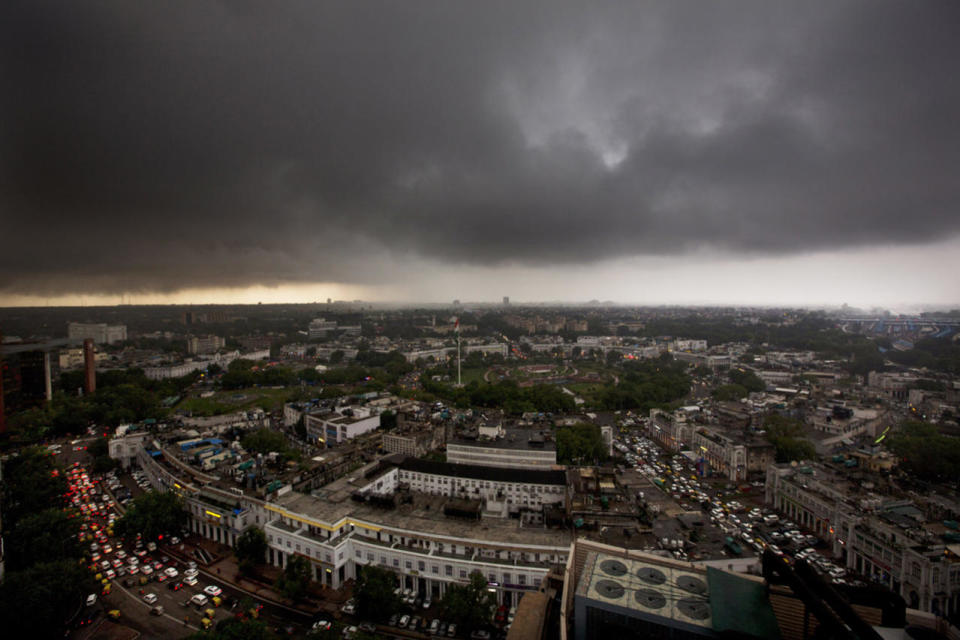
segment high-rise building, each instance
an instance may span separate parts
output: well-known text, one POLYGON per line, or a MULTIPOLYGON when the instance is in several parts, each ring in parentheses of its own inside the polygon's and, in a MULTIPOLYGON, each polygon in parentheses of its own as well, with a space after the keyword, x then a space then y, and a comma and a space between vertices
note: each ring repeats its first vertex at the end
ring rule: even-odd
POLYGON ((212 335, 207 337, 188 336, 186 340, 188 353, 193 354, 210 354, 215 353, 220 349, 225 347, 225 339, 221 337, 212 335))
POLYGON ((327 336, 328 332, 335 330, 338 328, 336 321, 328 321, 321 318, 316 318, 309 323, 308 328, 308 337, 311 339, 323 338, 327 336))
POLYGON ((510 304, 510 300, 509 296, 504 296, 502 300, 504 305, 508 305, 510 304))
POLYGON ((91 339, 98 344, 112 344, 125 341, 127 338, 127 329, 125 325, 108 325, 105 323, 80 323, 72 322, 68 324, 68 338, 75 340, 82 340, 91 339))

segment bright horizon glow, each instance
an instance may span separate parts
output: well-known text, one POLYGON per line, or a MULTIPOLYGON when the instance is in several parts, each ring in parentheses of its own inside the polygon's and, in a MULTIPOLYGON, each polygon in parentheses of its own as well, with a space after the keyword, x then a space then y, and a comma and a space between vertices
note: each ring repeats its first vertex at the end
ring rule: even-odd
MULTIPOLYGON (((291 283, 272 287, 263 285, 229 288, 192 288, 166 293, 137 292, 123 294, 123 303, 139 305, 166 305, 316 303, 332 299, 386 304, 449 303, 456 298, 464 302, 495 303, 508 295, 513 303, 582 303, 590 300, 611 301, 620 305, 765 306, 821 307, 848 304, 862 308, 883 307, 900 312, 914 312, 922 308, 960 306, 960 294, 951 275, 960 271, 960 238, 929 245, 843 250, 782 257, 737 258, 708 254, 621 259, 583 266, 532 267, 514 264, 494 267, 454 266, 419 260, 406 264, 394 263, 384 268, 384 275, 403 284, 291 283)), ((0 295, 0 306, 113 306, 121 303, 121 294, 77 294, 54 296, 0 295)))

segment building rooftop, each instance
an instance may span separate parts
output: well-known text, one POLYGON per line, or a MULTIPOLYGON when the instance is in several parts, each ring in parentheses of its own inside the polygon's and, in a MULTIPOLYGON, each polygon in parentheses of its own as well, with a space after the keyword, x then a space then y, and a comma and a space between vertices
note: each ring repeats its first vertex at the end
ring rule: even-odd
MULTIPOLYGON (((449 497, 420 494, 412 494, 412 503, 399 505, 393 510, 353 501, 350 497, 355 486, 345 485, 332 491, 323 490, 314 496, 291 492, 279 498, 274 504, 292 512, 328 524, 337 522, 345 518, 413 532, 420 537, 456 538, 464 542, 475 542, 479 545, 530 546, 565 547, 571 543, 572 535, 568 530, 523 526, 517 519, 485 518, 479 521, 445 516, 442 509, 449 497)), ((514 561, 503 561, 514 565, 514 561)), ((543 563, 531 563, 538 566, 543 563)))
POLYGON ((472 439, 460 437, 451 439, 447 445, 456 445, 489 448, 521 450, 531 449, 551 451, 557 449, 554 440, 545 439, 543 431, 534 429, 507 429, 505 437, 494 439, 472 439))
POLYGON ((544 470, 507 468, 437 462, 408 457, 400 464, 400 468, 407 471, 463 478, 515 483, 559 485, 566 485, 566 472, 559 470, 544 470))

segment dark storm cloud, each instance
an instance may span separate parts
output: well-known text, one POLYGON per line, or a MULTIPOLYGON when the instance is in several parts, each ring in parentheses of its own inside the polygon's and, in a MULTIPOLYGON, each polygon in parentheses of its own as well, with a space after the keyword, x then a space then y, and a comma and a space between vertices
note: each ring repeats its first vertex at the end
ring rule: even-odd
POLYGON ((128 291, 298 281, 390 282, 382 259, 432 258, 455 264, 578 263, 619 256, 692 252, 704 247, 727 252, 786 253, 847 246, 924 242, 958 232, 960 79, 954 68, 960 56, 960 6, 955 3, 634 3, 591 5, 584 3, 221 3, 38 2, 6 3, 0 23, 0 224, 0 291, 128 291))

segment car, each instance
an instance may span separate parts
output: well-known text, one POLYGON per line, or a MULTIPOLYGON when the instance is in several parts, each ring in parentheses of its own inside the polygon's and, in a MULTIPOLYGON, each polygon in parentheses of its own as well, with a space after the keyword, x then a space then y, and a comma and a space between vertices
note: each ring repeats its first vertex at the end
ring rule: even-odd
POLYGON ((312 630, 319 631, 329 631, 332 627, 332 622, 325 620, 319 620, 312 625, 312 630))
POLYGON ((118 558, 114 558, 114 560, 110 562, 112 566, 115 570, 116 569, 120 567, 124 565, 122 560, 118 558))
POLYGON ((172 536, 169 541, 171 545, 177 545, 181 543, 181 539, 176 536, 172 536))
POLYGON ((106 571, 104 575, 107 579, 112 580, 117 576, 116 572, 111 568, 106 571))
POLYGON ((172 591, 177 591, 183 588, 183 583, 176 581, 170 581, 167 588, 172 591))
POLYGON ((470 636, 471 640, 489 640, 490 636, 489 632, 485 630, 474 630, 470 636))
POLYGON ((370 622, 363 622, 358 625, 359 630, 369 633, 375 633, 377 629, 376 625, 370 622))
POLYGON ((420 616, 413 616, 408 624, 408 628, 414 631, 418 631, 420 628, 422 620, 420 616))
POLYGON ((352 638, 359 630, 357 626, 348 626, 343 628, 342 633, 342 637, 346 639, 352 638))
POLYGON ((156 605, 151 608, 150 614, 153 615, 159 616, 164 614, 164 607, 161 605, 156 605))
POLYGON ((204 593, 212 597, 214 596, 218 596, 222 594, 222 589, 215 585, 209 585, 203 589, 204 593))
POLYGON ((172 567, 167 567, 164 571, 164 572, 168 577, 172 578, 176 578, 179 574, 178 570, 176 568, 172 567))
POLYGON ((190 602, 195 605, 201 607, 205 606, 208 602, 208 598, 203 594, 196 594, 190 598, 190 602))
POLYGON ((457 628, 456 624, 455 623, 451 623, 447 628, 447 637, 452 638, 456 636, 457 628))
POLYGON ((435 618, 431 622, 428 631, 430 635, 437 635, 439 630, 440 624, 440 620, 435 618))
POLYGON ((92 606, 96 604, 97 600, 97 595, 93 593, 92 593, 87 596, 85 601, 87 606, 92 606))
POLYGON ((345 614, 350 615, 354 615, 356 612, 356 608, 354 604, 348 603, 341 607, 341 611, 345 614))
POLYGON ((116 552, 116 558, 123 560, 127 558, 127 554, 124 550, 120 549, 116 552))
POLYGON ((143 595, 143 601, 149 604, 155 604, 158 600, 158 596, 154 593, 150 592, 143 595))
POLYGON ((432 604, 432 600, 430 596, 427 596, 424 600, 422 606, 423 609, 429 609, 432 604))
POLYGON ((198 583, 198 579, 194 576, 188 576, 183 579, 183 583, 189 586, 196 586, 198 583))
POLYGON ((139 567, 136 565, 128 565, 127 573, 130 575, 135 575, 139 573, 139 567))
POLYGON ((399 615, 397 614, 393 614, 389 619, 387 624, 392 627, 397 625, 397 624, 399 620, 399 615))
POLYGON ((159 572, 163 570, 164 566, 162 562, 158 561, 154 561, 152 564, 154 570, 159 572))
POLYGON ((154 572, 153 568, 148 564, 144 564, 141 568, 141 571, 143 575, 149 576, 153 574, 154 572))
POLYGON ((187 577, 196 577, 198 574, 198 570, 195 568, 189 568, 184 571, 184 576, 187 577))
POLYGON ((404 614, 402 617, 401 615, 398 625, 399 628, 407 628, 410 621, 410 615, 404 614))

